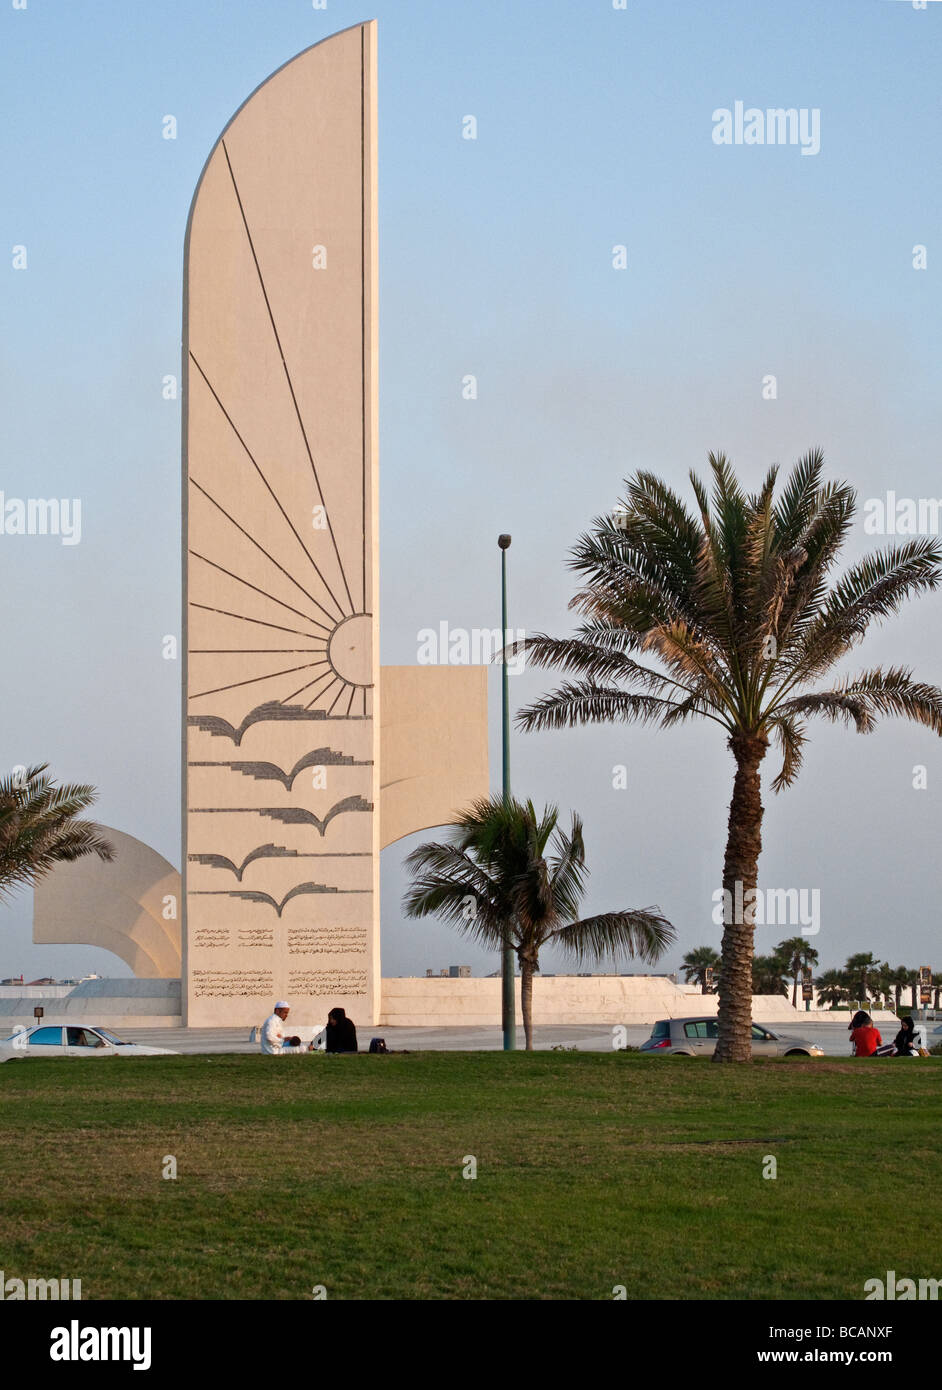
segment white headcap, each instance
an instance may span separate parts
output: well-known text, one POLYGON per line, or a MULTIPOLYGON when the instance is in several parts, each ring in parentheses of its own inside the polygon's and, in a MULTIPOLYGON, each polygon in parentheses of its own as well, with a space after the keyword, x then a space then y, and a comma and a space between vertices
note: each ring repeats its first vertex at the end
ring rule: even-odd
POLYGON ((274 1007, 276 1011, 280 1009, 289 1009, 290 1007, 288 1001, 277 1001, 274 1007))

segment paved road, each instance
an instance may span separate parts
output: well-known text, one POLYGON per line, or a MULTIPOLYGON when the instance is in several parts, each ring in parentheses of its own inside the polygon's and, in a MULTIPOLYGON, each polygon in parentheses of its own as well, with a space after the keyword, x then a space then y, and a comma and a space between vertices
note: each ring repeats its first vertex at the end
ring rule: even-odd
MULTIPOLYGON (((372 1035, 383 1036, 390 1050, 501 1050, 501 1031, 495 1027, 405 1028, 377 1026, 373 1029, 360 1027, 358 1031, 361 1050, 365 1050, 372 1035)), ((127 1041, 168 1048, 183 1053, 250 1053, 259 1051, 258 1044, 249 1042, 249 1029, 207 1029, 154 1028, 121 1030, 127 1041)), ((535 1046, 537 1050, 548 1050, 555 1046, 575 1048, 581 1051, 611 1051, 613 1046, 613 1026, 599 1025, 535 1027, 535 1046)), ((848 1056, 850 1051, 846 1023, 814 1023, 801 1027, 789 1026, 788 1033, 816 1042, 828 1055, 848 1056)), ((627 1044, 637 1046, 651 1034, 648 1026, 627 1027, 627 1044)), ((880 1029, 890 1039, 893 1035, 889 1024, 880 1029)), ((522 1030, 518 1027, 518 1044, 522 1046, 522 1030)), ((778 1026, 769 1024, 773 1031, 779 1031, 778 1026)))

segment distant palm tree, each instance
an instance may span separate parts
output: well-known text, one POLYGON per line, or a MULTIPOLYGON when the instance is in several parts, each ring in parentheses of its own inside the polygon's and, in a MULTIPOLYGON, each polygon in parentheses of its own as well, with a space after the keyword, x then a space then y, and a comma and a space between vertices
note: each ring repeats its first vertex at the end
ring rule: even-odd
POLYGON ((812 947, 807 937, 797 936, 782 941, 776 948, 775 954, 786 962, 787 971, 793 981, 791 1002, 793 1007, 797 1007, 797 993, 798 983, 804 968, 817 966, 819 958, 817 950, 812 947))
POLYGON ((888 979, 889 986, 893 990, 895 1003, 895 1011, 898 1015, 902 1006, 902 991, 909 985, 912 972, 906 966, 899 966, 889 972, 888 979))
POLYGON ((942 584, 942 546, 925 536, 863 557, 830 586, 831 573, 852 525, 857 497, 849 484, 822 482, 823 456, 814 450, 796 465, 776 502, 777 468, 771 468, 755 495, 746 495, 725 456, 711 454, 712 492, 693 474, 694 511, 655 475, 643 471, 626 481, 626 496, 613 515, 596 519, 574 548, 571 564, 584 580, 571 605, 586 618, 575 636, 559 639, 538 633, 521 644, 535 664, 569 671, 575 677, 519 713, 526 729, 560 728, 594 722, 650 722, 666 729, 696 716, 722 727, 736 765, 722 878, 725 908, 715 1061, 749 1061, 755 892, 762 841, 761 767, 771 740, 776 738, 784 761, 771 787, 777 791, 793 783, 800 768, 809 718, 821 717, 869 733, 880 715, 901 715, 942 735, 942 690, 915 680, 903 667, 840 676, 823 689, 817 685, 861 641, 871 624, 899 611, 906 599, 942 584), (661 664, 660 668, 638 662, 639 652, 661 664), (743 914, 732 909, 736 901, 747 904, 743 914))
POLYGON ((752 961, 752 974, 751 993, 766 995, 787 995, 787 984, 785 978, 787 963, 777 955, 755 956, 752 961))
POLYGON ((892 992, 892 972, 888 962, 878 962, 878 966, 871 976, 870 985, 872 995, 885 1007, 887 999, 892 992))
POLYGON ((115 852, 97 824, 77 817, 95 801, 95 788, 85 784, 56 785, 46 774, 47 763, 14 772, 0 779, 0 901, 8 899, 24 886, 35 884, 58 863, 74 861, 88 854, 95 854, 104 861, 112 860, 115 852))
POLYGON ((919 987, 920 977, 918 969, 912 969, 908 971, 907 984, 911 991, 911 1008, 916 1009, 919 1005, 919 987))
POLYGON ((686 983, 694 981, 699 984, 702 994, 711 994, 715 992, 715 984, 718 977, 720 961, 720 955, 710 946, 701 946, 689 952, 683 957, 682 969, 686 983), (714 987, 708 986, 706 980, 706 970, 711 968, 714 972, 714 987))
POLYGON ((856 998, 862 1007, 879 988, 879 978, 882 965, 870 952, 851 955, 846 962, 845 971, 852 996, 856 998))
POLYGON ((819 1003, 828 1004, 832 1009, 838 1007, 847 1000, 849 992, 845 972, 839 969, 832 968, 819 975, 814 981, 818 994, 819 1003))
POLYGON ((453 824, 449 842, 421 844, 405 861, 414 880, 404 896, 404 910, 410 918, 437 914, 485 946, 500 949, 509 942, 517 954, 521 975, 521 1004, 527 1051, 532 1049, 532 980, 539 967, 539 952, 545 945, 560 948, 579 962, 622 952, 654 962, 675 938, 674 928, 655 908, 605 913, 584 919, 576 918, 587 876, 581 819, 574 813, 568 836, 558 825, 558 809, 549 806, 539 815, 532 804, 496 798, 478 800, 453 824), (555 831, 552 855, 546 857, 547 846, 555 831))

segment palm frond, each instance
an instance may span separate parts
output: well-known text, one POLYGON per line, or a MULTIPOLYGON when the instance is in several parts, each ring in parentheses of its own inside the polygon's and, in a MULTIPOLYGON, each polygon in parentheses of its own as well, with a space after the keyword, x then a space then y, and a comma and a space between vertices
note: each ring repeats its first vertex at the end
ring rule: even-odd
POLYGON ((560 948, 579 963, 587 959, 601 959, 622 952, 652 963, 674 942, 676 933, 669 921, 663 917, 656 906, 630 911, 604 913, 571 923, 554 931, 547 939, 547 944, 560 948))
POLYGON ((773 791, 779 792, 793 783, 797 776, 803 761, 803 748, 806 738, 802 721, 796 717, 783 715, 769 721, 783 757, 782 767, 772 783, 773 791))
POLYGON ((833 721, 853 722, 858 732, 870 732, 876 725, 878 715, 896 715, 929 728, 935 733, 942 735, 942 689, 925 683, 914 681, 908 669, 899 667, 885 670, 878 668, 853 678, 848 677, 839 686, 827 691, 806 692, 783 701, 777 708, 776 717, 819 714, 833 721))

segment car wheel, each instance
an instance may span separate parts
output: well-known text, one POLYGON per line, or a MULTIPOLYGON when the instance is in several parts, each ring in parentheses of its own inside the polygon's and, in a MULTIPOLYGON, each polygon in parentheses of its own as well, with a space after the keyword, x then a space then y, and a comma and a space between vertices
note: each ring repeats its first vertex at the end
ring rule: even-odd
POLYGON ((798 1048, 791 1049, 784 1054, 786 1056, 797 1056, 810 1057, 811 1055, 807 1050, 798 1048))

